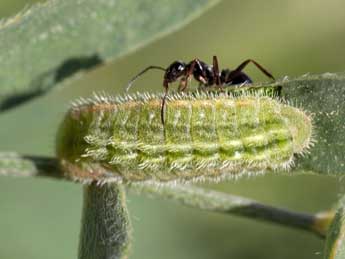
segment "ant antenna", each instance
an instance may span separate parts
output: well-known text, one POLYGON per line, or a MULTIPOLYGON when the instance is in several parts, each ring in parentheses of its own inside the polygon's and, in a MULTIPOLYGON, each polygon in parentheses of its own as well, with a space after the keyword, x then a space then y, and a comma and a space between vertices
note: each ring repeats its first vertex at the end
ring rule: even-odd
POLYGON ((126 92, 128 92, 134 82, 135 81, 142 75, 148 71, 149 70, 153 69, 157 69, 161 70, 166 71, 166 69, 162 67, 158 66, 150 66, 146 68, 139 73, 130 80, 125 89, 126 92))
POLYGON ((164 95, 162 99, 161 112, 161 120, 163 127, 165 123, 164 115, 164 112, 166 100, 168 93, 168 83, 166 79, 164 79, 163 84, 165 91, 164 95))

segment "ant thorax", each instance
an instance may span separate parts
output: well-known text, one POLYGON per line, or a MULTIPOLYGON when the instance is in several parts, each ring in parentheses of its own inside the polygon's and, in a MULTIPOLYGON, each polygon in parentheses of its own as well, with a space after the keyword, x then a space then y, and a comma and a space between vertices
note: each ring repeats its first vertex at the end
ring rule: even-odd
MULTIPOLYGON (((193 75, 195 79, 195 80, 199 81, 202 85, 206 86, 210 86, 215 84, 215 76, 213 70, 213 66, 211 65, 206 64, 205 62, 199 61, 200 62, 196 63, 193 71, 193 75)), ((190 64, 187 65, 191 65, 191 62, 190 64)))

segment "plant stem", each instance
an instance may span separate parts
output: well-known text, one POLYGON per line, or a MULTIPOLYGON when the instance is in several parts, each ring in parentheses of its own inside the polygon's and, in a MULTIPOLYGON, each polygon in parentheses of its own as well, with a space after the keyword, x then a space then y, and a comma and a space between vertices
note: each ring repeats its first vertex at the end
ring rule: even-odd
POLYGON ((19 176, 26 176, 24 177, 33 176, 43 176, 57 178, 66 178, 61 167, 58 159, 52 157, 36 156, 22 155, 12 152, 0 152, 0 175, 19 176))
POLYGON ((122 185, 114 184, 109 184, 101 185, 92 184, 84 187, 84 203, 82 221, 82 225, 80 237, 79 252, 79 259, 124 259, 128 257, 128 252, 130 244, 130 225, 129 218, 126 206, 125 195, 124 189, 122 185))
MULTIPOLYGON (((143 183, 139 184, 131 184, 129 188, 137 192, 144 193, 166 199, 176 201, 190 207, 211 211, 226 213, 275 223, 312 232, 324 238, 328 225, 320 223, 325 222, 325 218, 318 215, 320 214, 311 214, 295 212, 259 203, 253 200, 205 189, 189 185, 175 184, 164 184, 159 185, 152 183, 143 183)), ((332 218, 334 214, 330 213, 327 217, 332 218)))
MULTIPOLYGON (((317 234, 323 238, 326 234, 330 223, 334 217, 334 212, 330 211, 314 214, 299 213, 259 203, 253 200, 209 190, 204 189, 188 185, 153 183, 135 183, 128 185, 130 189, 140 192, 148 193, 155 196, 177 201, 188 206, 205 210, 214 211, 252 218, 259 219, 265 221, 272 222, 287 226, 306 230, 317 234)), ((65 174, 59 164, 59 161, 55 158, 35 156, 25 156, 14 153, 0 153, 0 175, 33 176, 43 176, 71 180, 65 174)), ((84 188, 95 188, 101 190, 106 187, 105 193, 110 187, 104 186, 100 188, 92 185, 84 188)), ((121 187, 117 187, 121 189, 118 193, 120 196, 120 200, 125 198, 121 187)), ((126 213, 125 207, 122 207, 123 215, 126 213)), ((86 197, 89 191, 85 190, 86 197)), ((101 201, 100 207, 104 205, 101 201)), ((98 215, 100 219, 103 215, 98 215)), ((112 188, 116 188, 115 184, 112 188)), ((85 208, 84 214, 87 212, 85 208)), ((125 205, 123 203, 120 207, 125 205)))

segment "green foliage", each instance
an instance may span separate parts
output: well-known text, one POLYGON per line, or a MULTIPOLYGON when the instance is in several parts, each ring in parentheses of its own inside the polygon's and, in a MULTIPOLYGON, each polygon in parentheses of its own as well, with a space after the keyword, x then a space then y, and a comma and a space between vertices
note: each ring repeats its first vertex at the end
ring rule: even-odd
POLYGON ((304 171, 310 171, 321 174, 343 175, 345 172, 345 158, 344 154, 345 146, 345 101, 345 74, 341 73, 335 74, 328 73, 320 75, 307 75, 291 80, 283 80, 282 85, 282 95, 285 99, 310 113, 313 117, 314 138, 315 144, 310 150, 310 154, 303 158, 298 159, 298 168, 304 171))
POLYGON ((324 259, 341 259, 345 258, 345 201, 344 196, 339 203, 336 212, 335 216, 330 226, 327 236, 324 254, 324 259))
MULTIPOLYGON (((294 170, 299 171, 322 174, 342 175, 345 171, 345 158, 343 154, 345 147, 345 129, 344 125, 345 111, 345 104, 343 100, 345 99, 345 74, 332 74, 328 73, 321 75, 309 75, 290 80, 286 79, 275 84, 282 85, 281 96, 290 103, 304 110, 312 116, 313 120, 313 138, 314 145, 309 149, 310 153, 304 156, 296 158, 296 166, 294 170)), ((4 167, 2 171, 4 173, 4 167)))
MULTIPOLYGON (((157 1, 147 0, 142 1, 110 0, 102 1, 82 0, 78 1, 60 0, 51 0, 26 10, 14 17, 0 22, 0 112, 11 108, 46 93, 68 79, 72 79, 97 66, 116 59, 182 26, 218 0, 157 1)), ((281 81, 283 98, 310 113, 314 119, 314 134, 315 146, 311 148, 311 154, 296 159, 296 171, 311 172, 322 174, 342 175, 345 171, 345 159, 343 153, 345 145, 344 109, 345 85, 345 74, 326 74, 281 81)), ((121 258, 127 256, 129 243, 129 222, 124 201, 123 186, 91 186, 85 187, 84 213, 80 247, 80 258, 104 258, 121 258)), ((323 235, 328 227, 328 223, 332 217, 331 213, 325 216, 293 213, 257 203, 247 199, 204 190, 189 186, 167 186, 158 189, 155 183, 153 186, 146 185, 136 186, 140 191, 152 193, 161 197, 178 201, 191 207, 261 219, 307 230, 323 235)), ((14 153, 1 153, 0 158, 0 174, 7 175, 36 176, 45 176, 57 178, 65 178, 65 173, 61 168, 58 160, 54 158, 18 155, 14 153)), ((344 212, 342 204, 338 210, 328 235, 326 247, 326 258, 344 258, 344 212)))
POLYGON ((79 72, 91 69, 98 65, 118 58, 135 49, 179 28, 197 16, 208 7, 214 4, 219 0, 192 0, 164 1, 145 0, 141 1, 115 0, 96 1, 90 0, 71 1, 67 0, 52 0, 42 4, 38 4, 24 11, 9 19, 0 22, 0 61, 1 65, 0 74, 0 111, 6 110, 31 99, 44 94, 55 86, 79 72))

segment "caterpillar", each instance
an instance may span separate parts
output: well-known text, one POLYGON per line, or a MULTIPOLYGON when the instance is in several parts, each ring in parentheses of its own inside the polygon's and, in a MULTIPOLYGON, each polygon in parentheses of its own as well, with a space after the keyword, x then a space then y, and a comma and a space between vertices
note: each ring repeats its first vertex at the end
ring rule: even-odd
POLYGON ((56 142, 56 152, 68 176, 77 181, 88 182, 96 181, 100 183, 112 181, 124 183, 146 181, 168 182, 173 181, 186 182, 200 180, 217 180, 236 177, 241 175, 261 173, 272 170, 286 170, 294 165, 295 155, 306 153, 312 141, 312 119, 308 114, 279 100, 260 94, 235 95, 229 92, 194 92, 169 95, 165 109, 165 125, 160 120, 161 96, 147 93, 114 97, 103 94, 76 101, 67 113, 60 127, 56 142))

